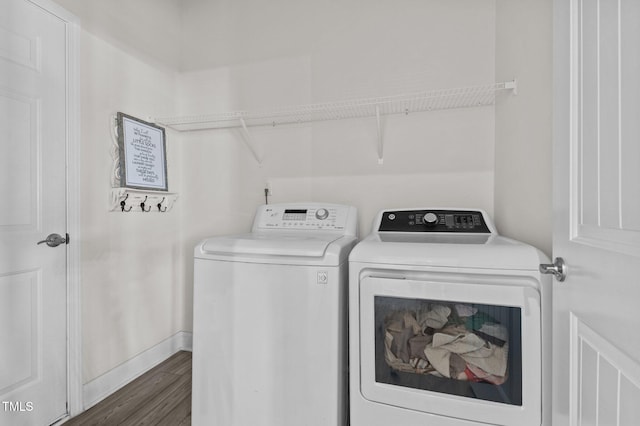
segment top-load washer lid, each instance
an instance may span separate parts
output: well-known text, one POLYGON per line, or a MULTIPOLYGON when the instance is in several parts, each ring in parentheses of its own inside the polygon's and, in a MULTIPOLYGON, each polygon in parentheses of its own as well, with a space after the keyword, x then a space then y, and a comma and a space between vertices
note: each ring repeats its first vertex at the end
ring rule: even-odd
POLYGON ((354 207, 322 203, 288 203, 258 206, 251 233, 235 235, 214 237, 202 241, 195 248, 195 258, 214 260, 234 261, 260 263, 314 265, 336 265, 346 261, 349 252, 355 244, 357 229, 357 212, 354 207))
POLYGON ((323 257, 329 244, 341 238, 340 234, 322 234, 312 235, 306 234, 260 233, 253 233, 231 236, 215 237, 204 241, 201 245, 201 251, 205 254, 210 254, 258 256, 284 256, 307 257, 323 257))

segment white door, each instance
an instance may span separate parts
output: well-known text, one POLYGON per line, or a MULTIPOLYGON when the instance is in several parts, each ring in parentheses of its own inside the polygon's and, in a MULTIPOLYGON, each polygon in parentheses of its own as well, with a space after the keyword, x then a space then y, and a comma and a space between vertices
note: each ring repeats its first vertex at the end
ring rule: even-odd
POLYGON ((53 232, 66 236, 66 41, 65 23, 27 0, 0 0, 0 192, 1 196, 0 215, 0 425, 49 425, 67 413, 66 302, 66 244, 55 247, 37 243, 53 232))
POLYGON ((568 267, 566 282, 554 282, 554 425, 640 425, 640 47, 640 2, 636 0, 554 0, 554 214, 555 218, 553 250, 555 256, 564 258, 568 267))

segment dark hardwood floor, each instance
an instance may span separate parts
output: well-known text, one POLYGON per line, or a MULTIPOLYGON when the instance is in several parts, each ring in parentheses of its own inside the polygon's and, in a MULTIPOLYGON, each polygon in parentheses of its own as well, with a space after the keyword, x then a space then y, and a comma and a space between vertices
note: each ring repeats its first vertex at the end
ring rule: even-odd
POLYGON ((124 426, 154 425, 181 426, 191 425, 191 380, 192 374, 191 352, 181 351, 133 381, 88 410, 64 423, 64 426, 89 426, 93 425, 124 426))

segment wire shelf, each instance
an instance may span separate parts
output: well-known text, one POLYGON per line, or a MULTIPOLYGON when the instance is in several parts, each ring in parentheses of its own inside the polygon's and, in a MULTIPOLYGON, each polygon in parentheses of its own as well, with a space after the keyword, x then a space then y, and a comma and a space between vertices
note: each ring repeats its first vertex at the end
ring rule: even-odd
POLYGON ((497 91, 516 90, 516 80, 493 84, 460 88, 435 90, 391 96, 292 106, 260 111, 240 111, 206 115, 198 115, 179 117, 156 117, 155 122, 178 131, 190 131, 197 130, 263 126, 272 126, 354 118, 374 117, 428 111, 475 107, 493 105, 497 91))

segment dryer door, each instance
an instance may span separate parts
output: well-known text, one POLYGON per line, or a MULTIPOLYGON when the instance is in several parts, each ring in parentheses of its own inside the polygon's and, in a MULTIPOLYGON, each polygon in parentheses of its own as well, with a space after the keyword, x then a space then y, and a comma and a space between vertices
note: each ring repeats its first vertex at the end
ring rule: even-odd
POLYGON ((364 397, 372 401, 435 414, 500 425, 541 425, 541 337, 540 298, 535 281, 526 278, 491 275, 429 274, 417 280, 373 277, 364 277, 360 283, 361 391, 364 397))

